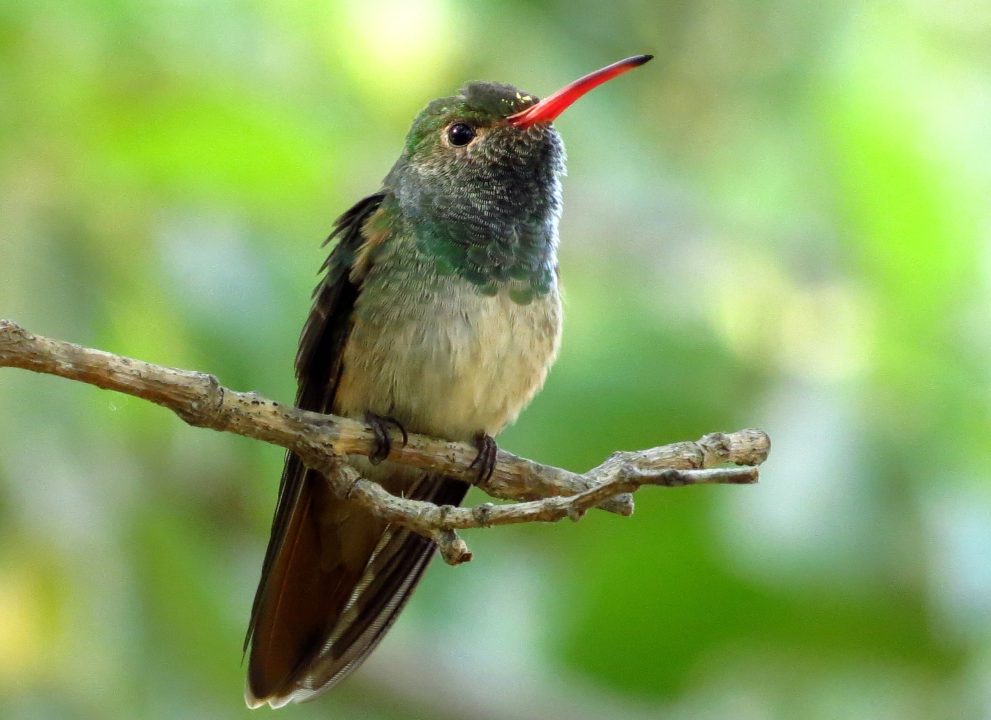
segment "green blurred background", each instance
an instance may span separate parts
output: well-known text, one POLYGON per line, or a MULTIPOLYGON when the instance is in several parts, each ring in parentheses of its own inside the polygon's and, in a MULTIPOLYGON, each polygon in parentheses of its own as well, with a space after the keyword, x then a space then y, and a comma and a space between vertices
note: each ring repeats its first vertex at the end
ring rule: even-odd
MULTIPOLYGON (((580 471, 609 454, 756 424, 771 433, 775 447, 758 486, 644 491, 632 520, 597 513, 580 523, 468 532, 476 560, 458 569, 436 563, 398 625, 359 673, 321 701, 281 711, 284 717, 401 718, 991 718, 991 254, 991 6, 986 2, 637 1, 504 2, 4 1, 0 3, 0 313, 37 332, 168 365, 213 372, 227 385, 287 401, 294 395, 291 364, 330 223, 353 202, 379 187, 418 108, 471 78, 507 81, 540 95, 622 56, 652 51, 655 62, 585 97, 557 122, 570 151, 560 254, 568 313, 561 357, 542 394, 500 442, 506 449, 580 471)), ((190 427, 148 403, 49 377, 0 369, 0 716, 18 718, 244 718, 240 645, 265 545, 282 459, 278 448, 190 427)))

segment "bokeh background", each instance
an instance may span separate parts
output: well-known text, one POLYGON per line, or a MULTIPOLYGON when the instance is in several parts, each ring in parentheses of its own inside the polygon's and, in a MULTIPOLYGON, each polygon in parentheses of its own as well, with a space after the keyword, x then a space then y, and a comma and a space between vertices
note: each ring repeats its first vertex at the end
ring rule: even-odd
MULTIPOLYGON (((290 365, 334 216, 379 185, 419 107, 470 79, 506 80, 539 95, 622 56, 651 51, 657 60, 584 98, 557 122, 570 151, 560 254, 568 311, 562 354, 542 394, 501 441, 503 448, 581 471, 609 454, 746 426, 766 428, 775 445, 759 486, 644 491, 632 520, 596 513, 581 523, 468 532, 477 558, 459 569, 436 563, 394 631, 359 674, 318 702, 281 711, 284 717, 399 718, 991 718, 991 82, 991 6, 986 2, 637 1, 501 2, 57 1, 0 2, 0 312, 34 331, 172 366, 215 372, 225 384, 288 401, 295 394, 290 365)), ((273 508, 283 453, 277 448, 185 426, 162 408, 54 378, 0 369, 0 715, 15 718, 244 718, 240 648, 273 508)))

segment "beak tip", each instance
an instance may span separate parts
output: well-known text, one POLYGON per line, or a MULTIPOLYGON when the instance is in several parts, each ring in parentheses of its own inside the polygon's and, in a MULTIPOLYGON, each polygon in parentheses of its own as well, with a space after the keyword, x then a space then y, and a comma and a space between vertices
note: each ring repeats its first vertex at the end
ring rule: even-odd
POLYGON ((654 58, 652 54, 642 54, 629 57, 582 77, 533 105, 506 118, 509 123, 520 128, 526 128, 539 122, 551 122, 577 99, 593 88, 633 68, 641 66, 654 58))

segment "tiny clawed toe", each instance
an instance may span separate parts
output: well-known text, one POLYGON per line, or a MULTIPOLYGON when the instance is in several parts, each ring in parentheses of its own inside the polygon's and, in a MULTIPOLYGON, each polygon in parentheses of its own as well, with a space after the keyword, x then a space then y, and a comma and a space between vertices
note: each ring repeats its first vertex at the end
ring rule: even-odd
POLYGON ((408 444, 408 434, 404 427, 396 418, 388 416, 380 416, 373 413, 366 413, 365 418, 374 435, 374 448, 368 456, 370 462, 374 465, 381 463, 391 453, 392 443, 388 430, 388 425, 394 425, 402 435, 402 448, 408 444))
POLYGON ((399 420, 391 416, 382 416, 382 420, 386 423, 394 425, 398 430, 402 437, 402 447, 406 447, 408 444, 408 434, 404 426, 399 420))
POLYGON ((497 444, 492 437, 484 433, 480 433, 475 439, 475 444, 478 450, 478 454, 469 466, 469 470, 477 467, 476 484, 482 484, 488 481, 493 474, 496 463, 498 448, 497 444))

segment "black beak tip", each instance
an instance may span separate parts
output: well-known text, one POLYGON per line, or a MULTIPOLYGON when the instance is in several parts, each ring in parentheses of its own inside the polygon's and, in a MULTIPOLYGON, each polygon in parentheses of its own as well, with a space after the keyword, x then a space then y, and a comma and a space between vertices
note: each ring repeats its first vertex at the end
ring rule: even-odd
POLYGON ((651 54, 644 54, 636 56, 632 59, 635 66, 639 66, 644 64, 648 62, 655 57, 651 54))

